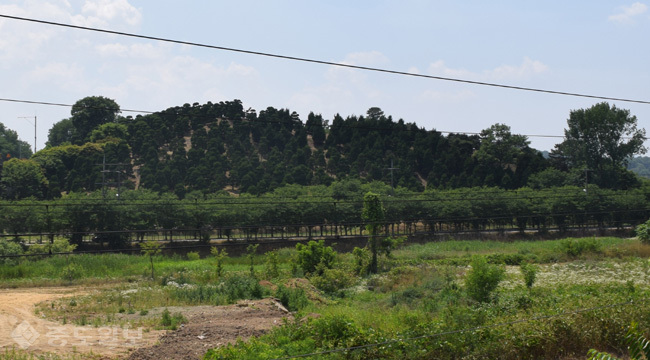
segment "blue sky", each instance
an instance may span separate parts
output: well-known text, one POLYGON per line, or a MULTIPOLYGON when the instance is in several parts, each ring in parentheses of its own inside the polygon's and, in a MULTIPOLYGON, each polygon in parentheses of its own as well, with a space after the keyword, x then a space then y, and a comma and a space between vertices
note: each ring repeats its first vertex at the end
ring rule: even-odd
MULTIPOLYGON (((618 1, 555 1, 535 2, 513 1, 236 1, 34 0, 14 1, 0 1, 0 14, 10 15, 222 46, 423 74, 544 89, 650 101, 650 45, 650 2, 618 1)), ((304 121, 311 110, 329 119, 336 115, 363 115, 369 107, 381 107, 385 113, 429 129, 460 132, 478 132, 496 123, 504 123, 520 134, 562 136, 570 110, 590 107, 600 100, 526 92, 338 68, 61 28, 0 18, 0 98, 6 98, 71 104, 85 96, 100 95, 114 99, 122 108, 154 111, 188 103, 238 99, 258 111, 270 106, 297 111, 304 121)), ((69 108, 0 102, 0 122, 15 130, 23 140, 33 143, 34 126, 22 116, 38 116, 38 148, 43 148, 50 126, 69 115, 69 108)), ((610 101, 637 116, 640 128, 648 126, 650 105, 610 101)), ((549 151, 561 138, 529 137, 533 147, 549 151)))

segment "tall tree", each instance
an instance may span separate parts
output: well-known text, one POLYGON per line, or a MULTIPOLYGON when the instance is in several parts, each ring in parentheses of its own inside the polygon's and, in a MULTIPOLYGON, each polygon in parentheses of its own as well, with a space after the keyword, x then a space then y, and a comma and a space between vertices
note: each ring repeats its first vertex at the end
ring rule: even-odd
POLYGON ((72 136, 73 143, 80 145, 89 140, 91 132, 99 126, 108 123, 116 122, 120 111, 120 107, 114 100, 99 96, 89 96, 78 101, 72 106, 71 113, 71 120, 75 130, 72 136))
POLYGON ((602 187, 615 188, 626 188, 636 183, 634 176, 625 169, 629 158, 636 154, 644 154, 647 150, 643 144, 645 137, 645 129, 637 129, 637 117, 630 115, 629 110, 621 109, 605 102, 594 105, 590 108, 571 111, 567 121, 568 127, 565 131, 565 140, 556 146, 550 154, 560 166, 577 173, 583 173, 590 183, 594 183, 602 187))
POLYGON ((75 128, 71 119, 63 119, 52 126, 48 133, 48 140, 46 144, 49 147, 53 147, 62 145, 67 143, 71 144, 73 140, 75 133, 75 128))
POLYGON ((637 129, 637 116, 631 116, 629 110, 621 109, 604 102, 595 105, 588 109, 582 109, 571 111, 567 121, 568 127, 565 131, 565 140, 556 146, 552 152, 553 156, 562 158, 572 168, 587 167, 594 170, 601 170, 609 166, 616 168, 624 167, 631 156, 637 154, 644 154, 647 150, 643 145, 645 138, 645 129, 637 129))

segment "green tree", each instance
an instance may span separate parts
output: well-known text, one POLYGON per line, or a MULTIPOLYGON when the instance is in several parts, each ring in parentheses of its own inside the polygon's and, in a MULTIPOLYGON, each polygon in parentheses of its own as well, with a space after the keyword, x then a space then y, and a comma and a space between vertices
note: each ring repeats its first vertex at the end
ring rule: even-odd
POLYGON ((364 195, 364 200, 362 214, 362 218, 366 223, 366 229, 369 234, 369 246, 372 258, 369 267, 369 273, 377 273, 378 265, 378 253, 380 249, 381 240, 378 236, 382 226, 382 222, 385 216, 385 211, 378 194, 369 192, 364 195))
POLYGON ((63 119, 53 125, 48 132, 48 140, 46 144, 47 147, 54 147, 72 143, 75 133, 75 128, 71 119, 63 119))
POLYGON ((114 140, 119 139, 124 140, 129 138, 128 130, 127 126, 123 124, 113 123, 106 123, 99 126, 91 132, 89 141, 94 142, 98 142, 103 141, 110 139, 114 140))
POLYGON ((14 158, 31 158, 32 152, 30 145, 26 142, 18 139, 18 136, 16 131, 7 128, 0 122, 0 166, 4 160, 5 161, 14 158))
POLYGON ((645 129, 637 129, 637 117, 630 115, 629 110, 621 109, 604 102, 595 105, 590 108, 571 111, 567 121, 568 127, 565 131, 565 140, 556 146, 551 153, 552 156, 569 169, 588 169, 593 171, 592 182, 602 186, 611 187, 620 186, 619 182, 623 176, 621 172, 627 165, 629 158, 636 154, 643 154, 647 151, 643 144, 645 140, 645 129))
POLYGON ((8 199, 21 199, 31 197, 42 199, 47 191, 48 182, 41 168, 38 163, 32 160, 21 160, 14 158, 4 163, 2 169, 2 184, 4 188, 4 197, 8 199))
POLYGON ((71 113, 71 120, 74 127, 74 131, 72 138, 73 143, 80 145, 88 141, 93 130, 103 124, 111 123, 117 121, 120 111, 120 107, 114 100, 99 96, 89 96, 78 101, 72 106, 71 113))

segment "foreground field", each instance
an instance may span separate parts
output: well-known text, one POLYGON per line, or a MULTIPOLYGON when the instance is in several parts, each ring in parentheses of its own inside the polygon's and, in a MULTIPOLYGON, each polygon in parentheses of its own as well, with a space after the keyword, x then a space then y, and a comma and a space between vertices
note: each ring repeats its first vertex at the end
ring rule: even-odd
POLYGON ((0 317, 1 359, 29 359, 36 355, 62 359, 87 357, 90 350, 96 357, 167 358, 194 358, 271 359, 310 354, 310 358, 392 359, 463 358, 584 358, 589 348, 625 355, 623 339, 630 324, 635 321, 647 333, 650 322, 649 247, 633 239, 591 238, 536 242, 506 242, 454 241, 405 246, 380 262, 380 272, 375 275, 358 275, 355 269, 356 258, 350 254, 337 254, 332 268, 323 268, 307 276, 296 263, 296 249, 284 249, 271 253, 238 258, 222 257, 222 273, 218 274, 215 256, 197 260, 197 256, 154 257, 155 277, 152 281, 149 258, 130 255, 80 255, 44 259, 0 266, 0 317), (473 298, 468 280, 478 257, 487 261, 486 266, 504 269, 503 278, 486 299, 473 298), (110 330, 119 337, 115 344, 97 341, 98 345, 80 346, 76 337, 61 347, 61 339, 52 339, 52 328, 98 340, 110 330), (41 337, 25 347, 32 338, 23 323, 30 324, 41 337), (530 287, 525 285, 527 264, 533 264, 533 280, 530 287), (142 329, 131 336, 132 341, 123 337, 124 329, 142 329), (239 337, 253 339, 228 345, 239 337))

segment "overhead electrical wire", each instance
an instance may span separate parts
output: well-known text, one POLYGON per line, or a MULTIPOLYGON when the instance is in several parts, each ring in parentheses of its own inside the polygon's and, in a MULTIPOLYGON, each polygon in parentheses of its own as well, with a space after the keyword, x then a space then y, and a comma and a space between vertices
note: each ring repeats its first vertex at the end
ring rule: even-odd
POLYGON ((469 80, 463 79, 413 73, 388 69, 355 65, 329 61, 292 56, 235 48, 172 39, 138 34, 69 24, 29 18, 0 14, 0 17, 10 19, 68 28, 136 38, 211 49, 240 53, 251 55, 268 57, 300 62, 311 63, 384 73, 396 75, 438 80, 516 90, 559 95, 625 102, 644 104, 650 104, 650 101, 602 96, 570 92, 525 87, 494 83, 469 80))

